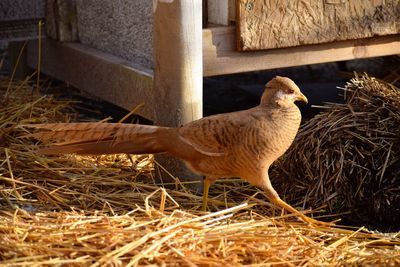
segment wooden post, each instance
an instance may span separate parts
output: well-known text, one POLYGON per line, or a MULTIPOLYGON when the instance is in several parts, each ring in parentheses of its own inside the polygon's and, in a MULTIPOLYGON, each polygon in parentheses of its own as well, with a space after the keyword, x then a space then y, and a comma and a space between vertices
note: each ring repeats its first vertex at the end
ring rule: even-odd
MULTIPOLYGON (((170 126, 177 127, 184 124, 202 117, 202 81, 203 77, 202 40, 202 0, 154 0, 153 4, 154 17, 154 94, 156 102, 158 106, 154 108, 155 112, 154 116, 156 125, 170 126)), ((171 160, 166 160, 164 157, 159 159, 165 167, 181 178, 193 176, 181 164, 171 160)))
POLYGON ((47 35, 53 39, 63 42, 73 42, 78 40, 78 22, 77 18, 76 5, 76 0, 46 0, 46 25, 47 35))
POLYGON ((202 0, 159 0, 154 2, 154 47, 155 51, 154 70, 154 92, 159 100, 160 105, 155 108, 155 117, 157 123, 169 126, 177 126, 202 117, 202 81, 203 77, 202 72, 202 0))

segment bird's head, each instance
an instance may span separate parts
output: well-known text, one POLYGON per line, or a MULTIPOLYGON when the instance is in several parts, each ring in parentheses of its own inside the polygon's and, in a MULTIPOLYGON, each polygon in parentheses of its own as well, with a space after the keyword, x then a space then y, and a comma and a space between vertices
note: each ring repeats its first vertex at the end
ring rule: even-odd
POLYGON ((277 76, 266 84, 264 92, 262 96, 260 105, 271 105, 288 106, 292 105, 296 101, 302 101, 308 103, 307 99, 301 92, 298 86, 290 79, 286 77, 277 76))

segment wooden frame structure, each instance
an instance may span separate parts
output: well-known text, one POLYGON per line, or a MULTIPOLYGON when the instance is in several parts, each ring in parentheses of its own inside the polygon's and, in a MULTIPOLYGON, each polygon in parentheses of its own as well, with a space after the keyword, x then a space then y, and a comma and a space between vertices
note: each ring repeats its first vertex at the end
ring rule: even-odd
MULTIPOLYGON (((208 28, 202 29, 202 0, 156 0, 154 4, 154 71, 140 66, 135 66, 131 63, 76 43, 58 43, 52 40, 44 40, 43 47, 42 70, 46 73, 125 108, 130 109, 145 101, 145 108, 141 111, 142 115, 162 125, 178 126, 189 121, 202 117, 202 77, 209 76, 319 63, 400 54, 400 35, 392 35, 362 39, 253 52, 236 52, 235 31, 234 26, 208 28)), ((28 43, 28 65, 35 68, 37 64, 37 40, 28 43)))

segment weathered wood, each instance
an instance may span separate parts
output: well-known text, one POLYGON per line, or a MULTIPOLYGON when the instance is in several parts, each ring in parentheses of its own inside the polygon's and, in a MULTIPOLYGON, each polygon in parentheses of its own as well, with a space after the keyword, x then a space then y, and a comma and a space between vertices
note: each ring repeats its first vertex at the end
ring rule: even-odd
POLYGON ((196 0, 174 1, 166 0, 155 1, 154 25, 154 52, 155 56, 154 69, 154 88, 158 104, 156 117, 159 124, 171 126, 177 126, 202 117, 202 8, 202 0, 196 0))
POLYGON ((302 1, 298 0, 288 1, 281 1, 269 0, 265 1, 249 0, 237 0, 238 16, 238 50, 254 50, 289 47, 307 44, 315 44, 336 41, 365 38, 369 37, 400 33, 400 0, 320 0, 302 1))
POLYGON ((46 0, 46 15, 47 35, 52 38, 59 41, 66 42, 78 41, 78 28, 77 21, 76 4, 75 0, 46 0))
POLYGON ((235 11, 236 7, 235 6, 235 0, 204 0, 208 2, 207 3, 208 23, 213 24, 219 25, 226 26, 230 25, 232 21, 235 21, 235 15, 236 17, 235 11))
MULTIPOLYGON (((202 117, 202 83, 203 79, 202 66, 202 0, 186 0, 182 1, 164 0, 154 0, 154 53, 155 57, 154 64, 154 84, 155 100, 157 104, 154 108, 155 112, 156 124, 170 126, 179 126, 202 117)), ((199 178, 187 170, 183 163, 168 157, 158 157, 157 160, 170 171, 181 178, 186 180, 191 179, 197 179, 199 178)))
POLYGON ((205 28, 207 27, 208 21, 208 2, 209 1, 206 0, 202 1, 202 27, 205 28))
MULTIPOLYGON (((122 59, 86 46, 78 43, 61 43, 48 39, 44 39, 42 43, 42 56, 41 69, 43 73, 64 81, 76 87, 93 95, 129 110, 144 102, 145 106, 137 113, 151 120, 153 119, 154 109, 157 105, 154 101, 153 94, 153 84, 152 71, 142 67, 133 65, 129 62, 122 59)), ((38 54, 38 46, 37 41, 29 41, 27 48, 27 65, 36 69, 38 54)))
POLYGON ((230 24, 234 23, 236 19, 236 0, 229 0, 228 5, 228 15, 230 24))
POLYGON ((212 24, 223 25, 227 26, 228 24, 228 0, 206 0, 207 4, 207 6, 208 22, 212 24))
POLYGON ((213 24, 224 25, 226 26, 229 25, 229 10, 228 1, 230 0, 207 0, 208 2, 207 9, 208 7, 208 22, 213 24))
POLYGON ((252 71, 266 69, 270 69, 336 61, 400 54, 400 35, 392 35, 356 40, 341 41, 330 43, 294 47, 262 51, 248 52, 240 52, 236 51, 235 42, 235 27, 222 27, 218 28, 203 29, 203 38, 204 76, 209 76, 252 71))

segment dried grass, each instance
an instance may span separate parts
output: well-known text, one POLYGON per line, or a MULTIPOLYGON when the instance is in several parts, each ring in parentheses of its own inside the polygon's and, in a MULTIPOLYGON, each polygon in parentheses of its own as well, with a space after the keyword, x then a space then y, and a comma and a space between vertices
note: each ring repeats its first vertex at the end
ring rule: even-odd
POLYGON ((400 237, 398 233, 386 234, 369 232, 364 228, 317 228, 298 222, 290 215, 276 215, 260 191, 244 182, 233 179, 219 182, 212 186, 210 204, 215 212, 205 213, 199 211, 201 196, 192 193, 185 184, 176 179, 171 183, 156 184, 151 171, 155 167, 151 156, 133 156, 121 155, 94 157, 65 156, 53 157, 38 155, 35 151, 40 145, 17 137, 26 133, 18 124, 69 121, 70 117, 65 112, 69 103, 56 101, 50 97, 31 94, 33 87, 28 82, 12 84, 6 98, 8 80, 0 79, 1 102, 0 111, 0 257, 2 266, 90 266, 127 266, 148 265, 219 266, 224 265, 237 266, 247 264, 255 266, 281 265, 294 266, 349 265, 400 265, 400 237))
POLYGON ((400 231, 400 90, 390 84, 365 75, 354 77, 346 86, 344 91, 346 103, 342 104, 332 103, 323 107, 324 111, 303 125, 294 143, 282 161, 275 177, 285 177, 284 183, 277 185, 290 202, 296 202, 305 207, 316 207, 326 204, 329 213, 340 213, 344 221, 353 225, 365 225, 372 228, 389 231, 400 231))

